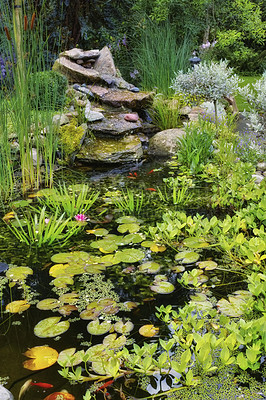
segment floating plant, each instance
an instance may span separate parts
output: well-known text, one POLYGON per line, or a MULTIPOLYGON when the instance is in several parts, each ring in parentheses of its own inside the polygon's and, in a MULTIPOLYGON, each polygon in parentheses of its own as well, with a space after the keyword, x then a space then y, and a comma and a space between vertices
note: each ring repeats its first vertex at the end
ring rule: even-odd
POLYGON ((189 237, 184 240, 183 243, 186 247, 193 248, 197 249, 200 248, 208 247, 209 245, 210 244, 206 242, 205 239, 196 237, 189 237))
POLYGON ((139 231, 140 227, 141 226, 137 223, 126 223, 119 225, 117 229, 119 231, 117 232, 124 233, 128 232, 131 233, 135 233, 139 231))
POLYGON ((159 333, 159 328, 154 326, 153 324, 146 324, 148 325, 144 325, 138 329, 140 334, 141 335, 145 337, 152 337, 159 333))
POLYGON ((220 312, 228 316, 233 317, 239 317, 244 314, 247 308, 247 301, 239 296, 228 296, 228 300, 224 299, 225 298, 220 299, 217 303, 217 307, 220 312))
POLYGON ((199 255, 197 252, 187 250, 185 251, 180 252, 175 255, 175 259, 176 261, 180 261, 183 264, 191 264, 197 262, 200 256, 199 255))
POLYGON ((208 261, 202 261, 197 263, 196 265, 201 269, 209 270, 213 270, 217 268, 218 264, 215 262, 211 260, 206 260, 208 261))
POLYGON ((148 261, 138 266, 139 271, 142 272, 146 272, 150 274, 155 274, 159 272, 160 268, 160 264, 157 263, 153 261, 148 261))
POLYGON ((57 361, 60 365, 64 365, 66 367, 70 367, 75 366, 81 363, 85 354, 84 350, 76 351, 76 348, 69 348, 64 350, 59 353, 57 361))
POLYGON ((171 283, 167 281, 167 277, 164 275, 157 275, 154 280, 153 283, 150 287, 151 290, 157 293, 162 294, 168 294, 172 293, 175 289, 174 285, 171 283))
POLYGON ((70 325, 69 321, 60 321, 62 317, 51 317, 41 320, 34 328, 34 334, 39 337, 42 338, 55 337, 62 334, 68 330, 70 326, 70 325))
POLYGON ((47 298, 42 300, 37 303, 36 307, 41 310, 51 310, 56 308, 59 307, 60 303, 59 300, 52 298, 47 298))
POLYGON ((118 333, 122 334, 126 334, 130 333, 133 329, 134 328, 134 324, 130 321, 129 320, 125 322, 121 320, 119 321, 117 321, 114 325, 114 330, 118 333))
POLYGON ((27 369, 35 371, 47 368, 56 363, 56 362, 58 358, 58 352, 54 349, 50 347, 46 346, 37 346, 27 350, 24 354, 27 357, 31 359, 23 362, 23 367, 27 369))
POLYGON ((13 266, 15 267, 9 267, 9 268, 6 272, 6 274, 7 278, 12 280, 13 281, 24 281, 27 277, 29 275, 33 274, 33 270, 31 268, 27 267, 17 267, 13 266))
POLYGON ((106 321, 100 322, 99 319, 96 319, 92 321, 87 325, 87 330, 90 334, 95 335, 102 335, 106 333, 111 329, 112 323, 108 321, 106 321))
POLYGON ((103 342, 103 343, 109 350, 112 349, 118 349, 122 347, 126 344, 127 338, 126 340, 126 336, 122 335, 118 337, 117 338, 117 333, 112 333, 114 334, 110 334, 104 337, 103 342))
POLYGON ((21 313, 26 310, 30 307, 30 304, 25 300, 18 300, 16 301, 10 302, 6 307, 6 311, 10 312, 11 313, 21 313))

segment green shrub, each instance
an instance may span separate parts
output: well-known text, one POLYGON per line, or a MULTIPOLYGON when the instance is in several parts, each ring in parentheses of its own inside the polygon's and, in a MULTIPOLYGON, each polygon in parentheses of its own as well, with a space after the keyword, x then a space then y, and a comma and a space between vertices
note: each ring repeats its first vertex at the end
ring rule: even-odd
POLYGON ((41 71, 30 74, 29 79, 29 84, 31 100, 31 107, 41 109, 43 110, 48 109, 59 109, 63 107, 65 103, 66 97, 65 93, 67 88, 68 83, 67 78, 63 75, 56 71, 41 71))
POLYGON ((214 138, 215 133, 214 126, 207 122, 199 121, 198 125, 194 123, 187 126, 185 130, 186 131, 186 135, 179 139, 179 149, 177 153, 179 163, 190 169, 191 173, 197 173, 202 171, 203 167, 208 161, 212 155, 213 149, 212 143, 214 138))

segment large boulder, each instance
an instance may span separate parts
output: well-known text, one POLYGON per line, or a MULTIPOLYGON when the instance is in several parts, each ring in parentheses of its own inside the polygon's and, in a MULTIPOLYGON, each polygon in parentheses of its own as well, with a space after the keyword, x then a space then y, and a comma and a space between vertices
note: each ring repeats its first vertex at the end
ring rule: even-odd
POLYGON ((178 139, 185 135, 185 131, 183 129, 176 128, 170 129, 162 131, 157 133, 150 139, 148 153, 153 156, 171 157, 176 154, 178 147, 178 139))
POLYGON ((105 74, 115 76, 117 75, 117 73, 113 58, 111 53, 108 47, 106 46, 99 52, 99 56, 95 62, 94 67, 95 70, 99 72, 99 74, 105 74))
POLYGON ((119 163, 130 162, 135 161, 139 159, 143 156, 143 152, 141 142, 137 136, 130 135, 125 137, 117 139, 108 137, 105 138, 101 137, 96 137, 93 141, 89 138, 85 139, 85 140, 79 152, 76 156, 76 160, 84 162, 90 162, 119 163))

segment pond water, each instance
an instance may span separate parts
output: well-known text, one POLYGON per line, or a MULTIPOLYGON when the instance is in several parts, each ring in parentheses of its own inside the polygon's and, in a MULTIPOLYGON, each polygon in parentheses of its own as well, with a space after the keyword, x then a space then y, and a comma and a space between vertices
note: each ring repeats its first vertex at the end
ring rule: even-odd
MULTIPOLYGON (((70 329, 59 337, 41 338, 34 334, 33 329, 40 320, 60 315, 50 310, 39 310, 34 304, 24 312, 12 314, 4 312, 6 306, 9 302, 22 299, 23 287, 17 284, 10 287, 6 285, 3 291, 1 301, 0 350, 0 377, 9 377, 7 386, 17 400, 20 389, 26 380, 31 379, 36 382, 46 382, 52 384, 54 388, 50 389, 33 386, 24 394, 23 400, 43 400, 48 394, 66 389, 75 396, 76 400, 81 400, 91 383, 71 384, 56 372, 61 368, 57 363, 48 368, 36 371, 23 368, 23 363, 26 359, 24 354, 31 347, 48 345, 59 352, 67 348, 87 349, 88 342, 94 345, 102 342, 103 336, 90 335, 87 330, 88 321, 79 318, 79 314, 76 310, 68 317, 62 317, 62 320, 70 319, 70 329)), ((110 266, 100 275, 109 285, 119 298, 119 304, 130 301, 138 305, 130 311, 121 310, 116 316, 133 321, 134 328, 128 337, 139 344, 156 342, 158 337, 169 338, 169 332, 155 315, 156 307, 171 304, 176 309, 186 303, 194 290, 185 289, 176 279, 181 275, 171 269, 177 262, 173 259, 176 251, 168 247, 164 252, 154 253, 148 248, 141 248, 145 255, 144 261, 155 261, 161 265, 160 274, 166 274, 168 282, 172 283, 175 288, 171 294, 158 294, 149 289, 154 277, 150 274, 140 274, 137 269, 137 265, 144 262, 121 263, 110 266), (155 337, 145 338, 139 334, 139 328, 146 324, 152 324, 161 329, 155 337)), ((95 240, 95 236, 84 232, 72 238, 70 243, 64 248, 58 245, 46 246, 40 249, 27 246, 18 242, 3 222, 1 222, 0 251, 0 262, 20 266, 28 266, 33 269, 33 274, 26 279, 29 289, 38 301, 47 298, 55 298, 60 291, 54 291, 51 282, 53 278, 48 273, 53 263, 50 258, 57 253, 73 251, 93 252, 96 256, 102 253, 89 245, 95 240)), ((129 166, 111 171, 97 170, 89 168, 77 171, 59 172, 57 178, 68 183, 87 183, 96 190, 100 190, 102 197, 105 192, 114 192, 128 187, 140 190, 150 197, 139 217, 142 221, 140 226, 153 225, 160 220, 162 212, 153 194, 165 175, 167 170, 161 171, 159 163, 129 166)), ((140 388, 137 377, 133 376, 132 381, 120 377, 108 390, 111 399, 123 399, 123 393, 126 398, 146 398, 160 389, 167 390, 174 384, 169 378, 155 379, 153 384, 148 386, 147 392, 140 388)), ((122 215, 113 205, 99 201, 96 210, 92 209, 86 229, 105 228, 112 234, 118 234, 116 219, 122 215), (104 217, 113 213, 113 219, 109 222, 104 217)), ((217 299, 244 286, 240 275, 221 270, 207 273, 212 290, 217 299)), ((191 205, 187 211, 194 215, 198 212, 209 216, 213 215, 213 210, 208 208, 206 202, 203 200, 191 205)), ((201 251, 202 259, 211 259, 223 264, 220 254, 206 248, 201 251)), ((100 279, 95 285, 96 291, 103 290, 103 284, 100 279)), ((77 276, 75 291, 84 284, 77 276)), ((108 398, 100 391, 95 393, 97 399, 108 398)), ((140 249, 139 243, 129 245, 135 249, 140 249)), ((194 192, 195 197, 198 189, 202 194, 202 189, 196 188, 194 192)), ((0 276, 6 275, 4 269, 0 276)), ((206 186, 205 194, 209 191, 206 186)))

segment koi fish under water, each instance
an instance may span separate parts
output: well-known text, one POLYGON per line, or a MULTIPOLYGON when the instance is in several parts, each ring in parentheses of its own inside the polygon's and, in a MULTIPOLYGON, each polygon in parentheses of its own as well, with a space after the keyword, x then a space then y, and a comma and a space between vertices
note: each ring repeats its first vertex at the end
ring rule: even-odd
POLYGON ((152 188, 147 188, 144 190, 153 191, 151 192, 158 191, 156 189, 152 188))
POLYGON ((113 384, 114 380, 111 380, 104 383, 104 384, 96 389, 95 392, 97 392, 104 389, 109 386, 113 384))
POLYGON ((45 389, 49 388, 52 388, 53 386, 52 384, 40 382, 31 382, 30 385, 33 386, 38 386, 42 388, 47 388, 45 389))

